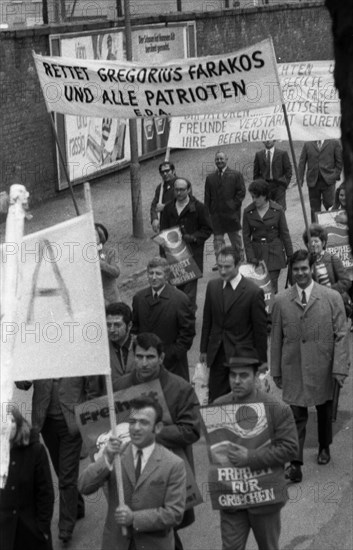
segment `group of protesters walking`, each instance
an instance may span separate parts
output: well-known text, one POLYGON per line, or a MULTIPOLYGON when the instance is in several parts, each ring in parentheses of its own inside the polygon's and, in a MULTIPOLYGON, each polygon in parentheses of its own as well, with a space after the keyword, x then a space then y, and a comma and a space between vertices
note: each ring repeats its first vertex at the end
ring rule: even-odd
MULTIPOLYGON (((326 252, 327 234, 323 226, 313 223, 303 235, 304 248, 294 251, 286 219, 286 191, 293 175, 288 153, 279 149, 274 141, 266 141, 254 160, 254 179, 248 189, 253 202, 240 213, 246 190, 242 174, 229 168, 227 155, 219 150, 215 157, 216 170, 206 177, 203 203, 194 196, 191 181, 178 173, 172 161, 160 163, 161 184, 157 188, 150 208, 153 233, 177 226, 202 275, 205 242, 213 235, 216 277, 208 282, 202 310, 200 361, 207 366, 209 402, 214 408, 257 404, 269 435, 266 445, 248 449, 245 443, 229 443, 224 454, 213 461, 223 476, 225 467, 232 469, 234 479, 258 490, 240 503, 233 495, 220 499, 220 524, 223 550, 244 550, 251 528, 261 550, 278 550, 281 527, 280 512, 287 499, 286 483, 300 483, 303 478, 303 453, 309 406, 316 406, 318 418, 318 465, 326 465, 331 459, 333 390, 342 386, 349 372, 348 340, 352 282, 340 259, 326 252), (262 289, 239 272, 244 260, 254 265, 265 262, 275 299, 270 320, 262 289), (251 476, 262 470, 271 470, 281 497, 270 497, 251 476), (283 401, 263 392, 258 375, 267 371, 268 360, 275 385, 283 391, 283 401), (288 288, 280 292, 278 284, 280 271, 288 266, 288 288)), ((170 284, 170 266, 163 252, 147 262, 148 286, 134 294, 131 307, 120 299, 117 283, 120 271, 108 244, 108 230, 97 222, 96 231, 106 312, 113 391, 122 391, 158 379, 169 415, 158 400, 142 394, 131 401, 128 438, 111 437, 85 469, 80 468, 82 440, 75 417, 75 406, 107 394, 104 377, 93 376, 17 382, 22 391, 33 387, 32 429, 15 407, 8 412, 13 416, 9 478, 0 500, 1 548, 9 549, 52 549, 50 525, 55 500, 47 455, 38 438, 41 434, 59 481, 59 540, 66 546, 74 543, 74 524, 85 516, 84 496, 104 487, 109 509, 102 530, 102 550, 170 550, 183 548, 178 531, 194 523, 195 515, 187 488, 195 471, 192 447, 201 437, 200 403, 190 382, 188 355, 196 333, 195 318, 198 307, 196 279, 174 286, 170 284), (119 502, 115 464, 116 457, 120 456, 125 503, 119 502)), ((303 184, 306 165, 312 221, 322 205, 331 209, 336 197, 338 210, 344 211, 344 184, 335 196, 335 184, 342 174, 342 155, 339 142, 328 140, 306 144, 300 157, 298 186, 303 184)))

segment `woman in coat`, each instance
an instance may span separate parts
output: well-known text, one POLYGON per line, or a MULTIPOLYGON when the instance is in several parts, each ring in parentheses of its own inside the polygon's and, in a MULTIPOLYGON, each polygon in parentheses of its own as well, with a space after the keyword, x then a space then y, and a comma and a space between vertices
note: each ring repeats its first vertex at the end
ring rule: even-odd
POLYGON ((45 448, 39 441, 38 437, 16 407, 12 407, 9 412, 12 416, 12 424, 10 438, 10 458, 8 475, 4 489, 0 489, 0 550, 52 550, 51 530, 51 522, 54 505, 54 493, 48 458, 45 448))
POLYGON ((311 224, 309 228, 310 234, 310 248, 308 244, 308 235, 305 230, 303 234, 303 240, 306 246, 315 257, 315 261, 313 265, 313 279, 320 284, 330 287, 340 293, 344 301, 346 313, 349 318, 352 314, 352 303, 350 295, 352 283, 341 260, 337 255, 331 254, 325 250, 326 248, 328 237, 326 228, 318 224, 311 224))
POLYGON ((274 293, 278 293, 278 280, 281 269, 285 267, 293 252, 292 244, 284 211, 281 206, 269 199, 269 185, 265 180, 259 179, 252 182, 249 187, 249 191, 254 201, 244 210, 243 217, 243 235, 244 247, 247 260, 250 263, 258 264, 261 260, 265 261, 271 281, 274 293))

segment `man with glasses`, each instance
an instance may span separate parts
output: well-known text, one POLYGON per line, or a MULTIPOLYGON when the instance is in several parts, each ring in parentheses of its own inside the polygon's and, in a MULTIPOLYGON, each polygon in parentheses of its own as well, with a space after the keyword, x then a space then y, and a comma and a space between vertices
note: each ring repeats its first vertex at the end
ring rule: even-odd
MULTIPOLYGON (((160 228, 164 230, 172 227, 179 226, 185 243, 187 244, 193 257, 202 274, 203 266, 204 246, 205 242, 212 233, 212 227, 208 212, 204 205, 194 197, 190 196, 191 188, 191 182, 185 178, 177 177, 174 182, 174 189, 175 199, 166 204, 162 214, 160 228)), ((197 283, 197 279, 190 281, 178 286, 189 298, 192 305, 193 310, 196 311, 197 283)))
POLYGON ((164 161, 159 166, 159 172, 162 178, 162 182, 157 186, 154 197, 151 204, 150 213, 152 229, 156 233, 158 233, 160 229, 160 217, 166 203, 174 198, 174 181, 176 177, 174 164, 168 161, 164 161))

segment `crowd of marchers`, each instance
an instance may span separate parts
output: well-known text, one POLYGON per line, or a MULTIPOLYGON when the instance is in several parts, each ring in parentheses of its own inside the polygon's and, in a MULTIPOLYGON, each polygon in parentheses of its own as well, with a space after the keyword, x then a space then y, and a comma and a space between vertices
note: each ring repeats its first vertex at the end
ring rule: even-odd
POLYGON ((12 420, 9 473, 5 488, 0 491, 1 550, 52 549, 51 523, 55 501, 47 450, 58 480, 59 496, 58 537, 64 546, 80 547, 74 533, 75 523, 85 517, 84 497, 104 486, 109 509, 102 530, 102 550, 178 550, 183 548, 178 532, 195 521, 194 509, 186 504, 186 470, 195 471, 192 446, 202 436, 199 403, 189 377, 188 353, 194 341, 196 311, 202 311, 199 361, 207 365, 209 405, 262 403, 271 435, 268 444, 251 450, 241 445, 229 445, 228 459, 232 468, 275 468, 282 499, 266 505, 226 507, 219 512, 223 550, 244 550, 251 529, 261 550, 278 550, 281 528, 281 510, 287 499, 286 485, 303 481, 304 446, 309 407, 316 406, 318 426, 317 464, 325 466, 331 459, 333 392, 342 386, 348 374, 352 282, 340 259, 326 251, 327 231, 314 221, 321 208, 345 211, 345 183, 336 188, 342 169, 342 152, 338 140, 306 143, 299 158, 299 185, 303 185, 305 170, 313 223, 303 234, 303 248, 294 251, 286 219, 286 192, 292 177, 292 167, 287 152, 279 149, 274 141, 267 141, 255 156, 253 180, 248 189, 253 202, 240 213, 246 190, 242 174, 229 168, 227 155, 219 150, 215 157, 215 171, 206 177, 203 203, 194 196, 191 183, 168 160, 159 164, 161 183, 157 186, 150 210, 152 230, 156 233, 177 226, 202 275, 205 242, 213 235, 216 275, 208 282, 203 305, 198 302, 197 278, 174 287, 170 282, 170 267, 163 251, 147 263, 148 286, 134 294, 131 306, 120 300, 117 283, 120 271, 104 225, 96 223, 96 234, 105 303, 113 391, 119 391, 158 379, 171 419, 164 423, 161 403, 145 395, 131 401, 129 440, 112 436, 88 466, 80 471, 83 442, 73 413, 76 405, 107 394, 105 376, 63 378, 17 382, 19 390, 33 389, 31 427, 15 406, 9 409, 12 420), (263 289, 239 273, 243 261, 257 265, 262 260, 266 265, 275 297, 270 319, 266 310, 263 289), (276 386, 282 390, 282 401, 262 389, 258 376, 269 368, 276 386), (114 460, 118 454, 121 458, 124 503, 120 502, 114 460), (278 290, 279 274, 288 266, 288 288, 278 290))

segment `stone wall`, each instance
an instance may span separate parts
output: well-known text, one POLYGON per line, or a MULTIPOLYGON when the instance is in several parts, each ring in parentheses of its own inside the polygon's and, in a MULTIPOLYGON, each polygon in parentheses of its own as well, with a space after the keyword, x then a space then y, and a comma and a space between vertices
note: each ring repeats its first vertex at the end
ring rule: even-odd
MULTIPOLYGON (((12 183, 22 183, 27 186, 33 201, 39 201, 52 197, 57 191, 57 177, 56 154, 53 136, 32 59, 32 50, 45 55, 49 55, 49 35, 68 32, 76 32, 108 28, 123 25, 115 21, 98 21, 86 23, 44 26, 27 29, 0 32, 0 83, 1 87, 0 114, 0 191, 8 189, 12 183)), ((333 55, 329 15, 321 2, 306 2, 299 6, 289 5, 261 7, 243 10, 229 10, 226 15, 222 12, 208 12, 168 16, 168 21, 196 20, 198 56, 229 52, 254 43, 272 35, 278 62, 286 62, 304 60, 332 59, 333 55)), ((160 23, 166 21, 166 16, 133 19, 135 25, 160 23)))

